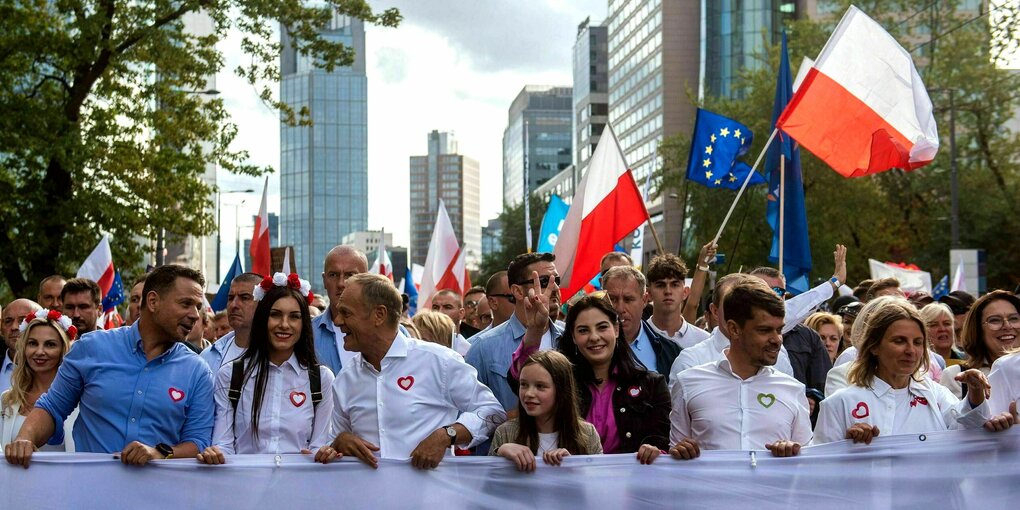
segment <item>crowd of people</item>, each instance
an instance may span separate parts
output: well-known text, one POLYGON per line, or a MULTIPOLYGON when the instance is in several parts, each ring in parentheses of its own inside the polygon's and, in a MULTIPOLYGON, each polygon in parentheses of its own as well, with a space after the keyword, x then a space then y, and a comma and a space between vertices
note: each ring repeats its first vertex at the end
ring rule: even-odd
POLYGON ((157 268, 131 283, 127 326, 102 330, 100 289, 94 281, 56 276, 41 280, 37 300, 15 299, 2 308, 3 361, 0 371, 0 444, 9 463, 28 467, 34 451, 105 452, 135 466, 167 458, 194 458, 202 464, 224 464, 235 454, 306 454, 321 464, 351 456, 374 468, 380 458, 409 459, 416 468, 433 469, 449 454, 502 456, 520 471, 534 471, 538 460, 555 467, 570 455, 629 454, 645 465, 663 455, 693 461, 705 450, 768 450, 777 457, 796 456, 804 446, 844 440, 868 444, 878 435, 915 434, 954 429, 1006 430, 1016 423, 1020 383, 1020 296, 1000 289, 976 298, 959 291, 937 299, 923 292, 905 294, 896 279, 865 280, 848 287, 844 246, 835 247, 833 276, 806 292, 790 297, 781 271, 767 267, 716 277, 710 266, 716 246, 703 246, 692 274, 675 254, 658 255, 641 272, 624 252, 603 256, 598 291, 561 297, 560 276, 552 253, 521 253, 479 288, 439 291, 409 317, 408 301, 386 277, 369 273, 366 255, 349 246, 336 246, 323 260, 322 296, 296 274, 240 274, 230 283, 227 309, 217 315, 208 310, 202 273, 176 264, 157 268))

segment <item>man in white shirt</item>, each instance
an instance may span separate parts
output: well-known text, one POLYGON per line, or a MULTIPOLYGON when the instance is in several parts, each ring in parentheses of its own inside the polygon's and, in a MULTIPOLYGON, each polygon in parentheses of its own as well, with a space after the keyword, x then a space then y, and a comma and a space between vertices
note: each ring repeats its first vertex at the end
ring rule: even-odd
POLYGON ((255 286, 263 281, 263 276, 248 272, 235 277, 231 282, 228 295, 227 314, 228 320, 233 331, 225 335, 202 352, 201 356, 207 363, 214 374, 218 373, 220 367, 235 360, 245 353, 249 344, 252 320, 258 303, 254 298, 253 291, 255 286))
POLYGON ((684 320, 681 309, 689 294, 690 289, 685 286, 687 269, 682 259, 670 252, 653 258, 648 267, 647 275, 648 285, 648 295, 652 302, 652 316, 647 320, 647 324, 653 331, 685 348, 694 346, 710 336, 709 332, 694 326, 684 320))
POLYGON ((780 298, 761 282, 734 284, 724 301, 728 319, 720 326, 726 329, 731 342, 720 361, 695 367, 678 374, 672 389, 671 434, 671 455, 679 459, 691 459, 700 455, 700 450, 731 449, 749 450, 766 448, 779 457, 798 455, 801 445, 811 440, 811 424, 804 384, 774 369, 783 341, 784 304, 780 298))
POLYGON ((358 274, 350 278, 335 310, 337 325, 344 334, 344 349, 358 353, 336 376, 333 388, 334 408, 332 424, 336 438, 317 452, 316 461, 327 462, 343 455, 353 455, 374 468, 379 464, 373 452, 384 458, 410 458, 415 467, 425 469, 435 468, 453 445, 471 447, 486 440, 496 425, 506 420, 506 414, 490 390, 478 381, 475 370, 451 350, 439 345, 410 338, 399 332, 398 326, 402 305, 400 296, 390 280, 377 274, 358 274))
MULTIPOLYGON (((674 362, 670 370, 671 375, 670 384, 672 385, 676 375, 683 371, 696 366, 719 361, 725 358, 723 351, 731 344, 724 327, 716 327, 712 332, 709 338, 693 347, 682 350, 674 362)), ((712 302, 709 306, 709 313, 715 316, 716 324, 725 325, 726 321, 723 302, 730 289, 739 284, 755 283, 764 285, 759 278, 741 273, 733 273, 722 277, 717 281, 712 302)), ((781 348, 775 367, 778 371, 793 377, 794 373, 785 346, 781 348)))

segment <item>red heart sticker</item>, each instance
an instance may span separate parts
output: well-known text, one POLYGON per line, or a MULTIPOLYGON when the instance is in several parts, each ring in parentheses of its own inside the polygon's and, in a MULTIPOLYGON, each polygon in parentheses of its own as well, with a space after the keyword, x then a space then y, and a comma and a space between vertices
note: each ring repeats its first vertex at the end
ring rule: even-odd
POLYGON ((175 402, 180 402, 185 397, 185 393, 183 391, 173 387, 169 387, 168 393, 171 399, 175 402))
POLYGON ((296 407, 301 407, 306 400, 306 394, 302 392, 292 391, 290 394, 290 400, 292 404, 296 407))
POLYGON ((868 405, 864 402, 858 402, 857 406, 851 413, 852 416, 857 419, 862 419, 868 417, 870 413, 868 405))
POLYGON ((921 396, 914 396, 910 404, 911 407, 916 407, 916 405, 921 404, 921 405, 928 406, 928 402, 926 398, 921 396))
POLYGON ((399 387, 405 391, 407 391, 413 386, 414 382, 414 377, 409 375, 404 377, 398 378, 397 383, 398 387, 399 387))
POLYGON ((630 396, 635 398, 639 396, 641 392, 641 388, 638 386, 633 386, 629 388, 628 392, 630 396))

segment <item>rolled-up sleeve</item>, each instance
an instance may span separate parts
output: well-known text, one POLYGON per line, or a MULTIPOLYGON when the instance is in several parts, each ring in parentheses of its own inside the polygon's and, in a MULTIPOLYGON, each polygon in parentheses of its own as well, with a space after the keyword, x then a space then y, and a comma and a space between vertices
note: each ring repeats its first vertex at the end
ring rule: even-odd
POLYGON ((84 377, 91 363, 91 355, 90 342, 79 339, 72 347, 65 356, 59 368, 56 376, 48 391, 38 399, 36 406, 45 410, 52 417, 55 425, 62 424, 79 404, 84 388, 84 377))
POLYGON ((446 390, 451 403, 460 413, 456 421, 465 427, 473 436, 467 448, 473 447, 485 441, 497 426, 506 420, 506 414, 503 408, 490 389, 479 381, 474 367, 453 357, 444 360, 445 368, 446 390))
POLYGON ((211 371, 206 364, 202 363, 196 370, 192 391, 186 418, 181 431, 181 442, 191 442, 195 444, 200 452, 211 445, 216 411, 214 400, 213 380, 211 371))

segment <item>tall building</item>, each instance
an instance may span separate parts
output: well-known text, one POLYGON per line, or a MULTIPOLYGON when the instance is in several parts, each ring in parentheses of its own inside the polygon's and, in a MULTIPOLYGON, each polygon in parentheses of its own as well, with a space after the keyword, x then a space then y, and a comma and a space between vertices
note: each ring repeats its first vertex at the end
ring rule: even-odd
POLYGON ((483 256, 502 251, 502 244, 503 228, 502 223, 497 217, 488 221, 486 225, 482 227, 482 250, 483 256))
POLYGON ((602 131, 608 119, 608 31, 606 26, 591 24, 589 18, 579 25, 577 37, 573 50, 573 137, 575 179, 584 173, 588 162, 597 144, 602 131))
POLYGON ((465 253, 465 262, 468 269, 476 270, 481 260, 480 183, 478 162, 466 156, 458 154, 456 141, 452 133, 433 131, 428 134, 428 156, 410 156, 410 217, 411 231, 410 262, 424 265, 437 215, 439 200, 443 200, 458 240, 465 253))
POLYGON ((573 100, 572 87, 527 85, 523 88, 511 105, 508 117, 508 125, 504 132, 503 143, 503 189, 505 205, 513 205, 522 201, 525 187, 524 165, 526 152, 528 167, 527 191, 532 192, 572 163, 572 136, 573 100))
MULTIPOLYGON (((388 250, 393 248, 392 233, 388 232, 384 234, 381 230, 366 230, 353 232, 346 235, 342 238, 341 244, 351 246, 366 254, 377 251, 381 241, 385 241, 388 250)), ((369 260, 371 265, 372 259, 369 260)))
MULTIPOLYGON (((281 242, 295 247, 295 268, 303 276, 320 274, 326 252, 341 242, 344 235, 367 228, 368 203, 367 174, 367 82, 365 60, 365 32, 362 20, 336 14, 320 33, 325 39, 342 43, 354 49, 356 59, 352 65, 327 72, 315 67, 311 58, 297 54, 292 37, 285 27, 281 29, 281 99, 295 109, 308 108, 313 126, 291 126, 281 122, 280 137, 281 242)), ((315 291, 322 291, 320 278, 309 278, 315 291)))
POLYGON ((760 57, 764 49, 763 31, 771 44, 780 43, 784 22, 794 19, 804 7, 804 0, 719 0, 705 3, 704 19, 705 35, 702 41, 702 68, 704 72, 704 92, 715 97, 736 97, 740 94, 734 87, 736 77, 742 69, 754 70, 767 65, 760 57))

